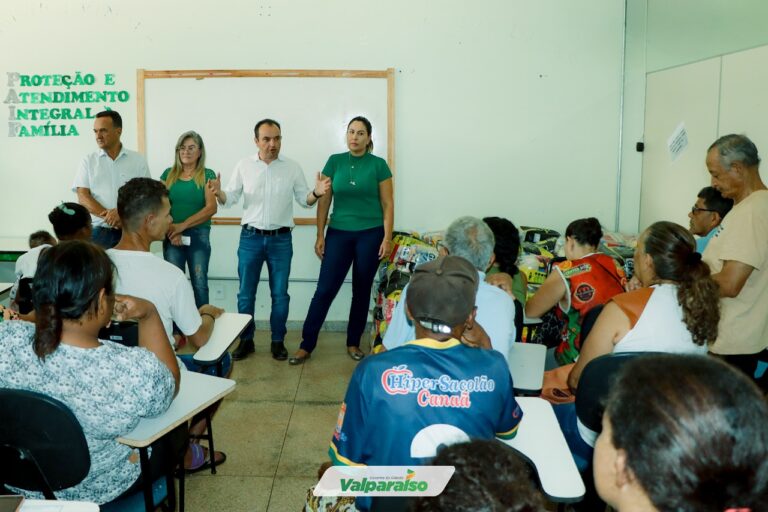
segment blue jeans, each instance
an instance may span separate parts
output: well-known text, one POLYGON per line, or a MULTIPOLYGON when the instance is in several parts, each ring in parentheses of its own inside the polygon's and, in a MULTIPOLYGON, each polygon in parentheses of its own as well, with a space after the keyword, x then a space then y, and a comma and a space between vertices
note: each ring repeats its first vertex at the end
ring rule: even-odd
POLYGON ((119 243, 122 235, 122 230, 118 229, 114 229, 108 226, 103 227, 92 227, 92 236, 91 238, 94 243, 102 247, 106 250, 112 248, 119 243))
POLYGON ((211 253, 210 236, 210 226, 197 226, 184 231, 182 235, 190 237, 190 245, 174 246, 165 238, 163 242, 163 253, 165 260, 175 265, 184 272, 188 267, 196 304, 198 308, 209 303, 208 271, 211 253))
POLYGON ((578 431, 576 410, 575 403, 560 404, 552 406, 559 424, 577 467, 580 472, 587 470, 591 465, 594 448, 585 442, 578 431))
POLYGON ((201 366, 194 362, 194 354, 182 354, 177 356, 189 371, 197 373, 202 373, 213 376, 227 377, 231 371, 232 365, 232 360, 231 355, 226 351, 222 361, 222 374, 218 376, 217 369, 217 365, 201 366))
MULTIPOLYGON (((241 231, 238 253, 238 273, 240 284, 237 300, 239 313, 254 315, 256 294, 263 262, 267 263, 272 304, 270 316, 271 338, 272 342, 284 342, 289 306, 288 283, 293 252, 292 245, 292 236, 290 232, 271 236, 266 236, 250 231, 243 227, 241 231)), ((241 340, 252 340, 254 336, 254 325, 252 320, 241 335, 241 340)))
POLYGON ((351 266, 352 270, 352 301, 349 314, 346 343, 348 347, 359 347, 361 337, 367 321, 371 296, 371 289, 379 262, 378 251, 384 236, 384 227, 376 227, 359 231, 347 231, 328 228, 325 239, 326 244, 316 291, 312 299, 303 327, 301 348, 311 353, 316 346, 318 335, 329 309, 339 290, 351 266))

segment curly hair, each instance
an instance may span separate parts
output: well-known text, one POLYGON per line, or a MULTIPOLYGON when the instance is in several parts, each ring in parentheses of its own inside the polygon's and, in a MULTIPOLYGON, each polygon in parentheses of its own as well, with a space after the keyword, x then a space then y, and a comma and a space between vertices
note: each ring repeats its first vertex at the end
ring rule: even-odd
POLYGON ((695 344, 702 345, 714 342, 717 337, 720 317, 720 308, 719 287, 711 277, 708 265, 702 261, 700 253, 696 252, 695 240, 688 230, 677 224, 665 220, 651 225, 645 232, 644 250, 652 259, 655 272, 658 278, 673 281, 678 284, 678 301, 683 311, 683 320, 695 344))
POLYGON ((519 256, 521 243, 518 229, 512 222, 507 219, 499 217, 486 217, 482 219, 490 228, 494 235, 495 239, 494 254, 500 270, 512 276, 520 272, 516 264, 519 256))
POLYGON ((638 357, 624 366, 608 398, 605 413, 612 427, 612 445, 625 453, 628 468, 657 510, 683 512, 721 512, 728 509, 768 510, 768 404, 755 384, 738 371, 716 358, 705 356, 661 354, 638 357))
POLYGON ((470 442, 451 445, 441 450, 433 460, 431 465, 442 466, 455 466, 455 472, 447 486, 440 495, 429 498, 421 498, 414 503, 413 512, 441 512, 445 511, 466 512, 544 512, 546 509, 541 495, 534 487, 531 469, 513 449, 496 440, 475 440, 470 442))

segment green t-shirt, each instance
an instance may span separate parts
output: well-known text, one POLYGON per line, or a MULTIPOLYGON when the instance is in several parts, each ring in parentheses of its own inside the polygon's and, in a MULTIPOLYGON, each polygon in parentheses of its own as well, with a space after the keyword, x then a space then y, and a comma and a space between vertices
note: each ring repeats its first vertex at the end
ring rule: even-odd
MULTIPOLYGON (((205 190, 197 185, 194 180, 185 181, 181 180, 177 180, 169 190, 169 197, 171 204, 171 214, 174 223, 179 223, 184 221, 204 208, 205 204, 205 190)), ((216 174, 211 169, 205 168, 205 182, 216 178, 216 174)), ((165 182, 171 168, 165 170, 161 176, 161 181, 165 182)), ((209 227, 211 224, 210 220, 195 226, 198 227, 205 226, 209 227)))
MULTIPOLYGON (((525 308, 527 297, 527 291, 524 284, 522 272, 519 270, 512 278, 512 294, 519 303, 525 308)), ((495 264, 487 271, 486 275, 492 275, 500 272, 499 267, 495 264)))
POLYGON ((335 229, 350 231, 358 231, 383 225, 383 213, 379 193, 379 183, 393 177, 385 160, 370 153, 357 158, 346 151, 345 153, 331 155, 322 172, 326 176, 331 177, 333 194, 333 210, 331 214, 329 226, 335 229))

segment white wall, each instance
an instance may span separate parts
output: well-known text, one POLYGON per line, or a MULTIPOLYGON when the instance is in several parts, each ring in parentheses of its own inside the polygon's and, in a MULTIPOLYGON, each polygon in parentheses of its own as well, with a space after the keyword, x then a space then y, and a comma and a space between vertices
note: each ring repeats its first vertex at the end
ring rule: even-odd
POLYGON ((641 0, 647 3, 647 71, 651 72, 763 45, 768 44, 768 32, 765 27, 768 16, 768 2, 761 0, 641 0))
MULTIPOLYGON (((768 142, 761 144, 768 134, 764 127, 766 101, 762 92, 767 69, 764 64, 768 49, 764 46, 768 41, 765 21, 768 17, 768 2, 761 0, 643 0, 629 3, 628 41, 627 56, 644 53, 647 84, 647 94, 644 100, 645 119, 642 137, 647 147, 643 155, 639 229, 657 220, 670 220, 688 226, 687 213, 698 191, 710 182, 704 163, 706 148, 720 135, 734 132, 748 134, 764 152, 768 142), (684 122, 688 132, 689 146, 679 159, 672 161, 666 147, 667 139, 680 122, 684 122), (633 41, 630 35, 645 30, 645 36, 633 41), (637 13, 644 7, 645 19, 637 13)), ((630 148, 625 147, 623 153, 626 161, 630 148)), ((631 113, 625 104, 625 121, 631 113)), ((630 119, 629 126, 637 126, 630 119)))
MULTIPOLYGON (((298 69, 396 69, 396 228, 422 230, 442 228, 459 215, 504 215, 519 223, 563 228, 571 219, 594 214, 608 227, 615 223, 623 49, 623 4, 614 0, 555 0, 421 1, 357 2, 292 0, 270 3, 231 0, 211 3, 83 0, 79 2, 6 0, 0 26, 0 47, 4 48, 0 71, 0 96, 6 98, 5 72, 38 73, 115 73, 118 84, 133 95, 124 108, 124 143, 135 148, 135 69, 293 68, 298 69)), ((0 130, 0 178, 4 184, 0 213, 15 222, 3 224, 1 236, 21 236, 48 225, 44 215, 53 204, 73 198, 68 189, 78 158, 95 147, 86 121, 80 137, 10 138, 0 130)), ((314 278, 318 265, 310 251, 315 228, 299 227, 295 232, 294 277, 314 278)), ((231 227, 215 227, 214 257, 234 261, 231 227)), ((291 319, 303 319, 313 285, 293 283, 291 319)), ((330 319, 345 320, 346 308, 337 302, 330 319)), ((638 197, 637 189, 624 193, 638 197)))

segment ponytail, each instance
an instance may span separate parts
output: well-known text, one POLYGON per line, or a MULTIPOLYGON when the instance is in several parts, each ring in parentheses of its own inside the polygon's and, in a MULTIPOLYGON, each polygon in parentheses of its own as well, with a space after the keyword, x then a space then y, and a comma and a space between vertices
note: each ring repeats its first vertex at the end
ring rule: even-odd
POLYGON ((717 338, 720 315, 719 285, 711 278, 709 266, 701 260, 701 254, 693 251, 686 260, 687 271, 678 285, 678 301, 683 311, 683 320, 692 337, 693 341, 698 345, 704 345, 714 342, 717 338))
POLYGON ((62 320, 61 315, 57 308, 54 304, 47 303, 38 306, 36 310, 35 319, 36 328, 33 348, 36 355, 42 360, 57 349, 61 341, 62 325, 62 320))
POLYGON ((680 225, 665 220, 650 225, 641 237, 644 241, 644 251, 651 256, 655 273, 658 278, 675 282, 678 286, 677 299, 683 311, 683 320, 696 345, 704 345, 714 342, 717 337, 720 312, 719 287, 711 277, 708 265, 702 261, 700 253, 696 252, 695 240, 689 231, 680 225))
POLYGON ((41 359, 56 351, 60 344, 64 321, 77 321, 85 315, 95 314, 98 310, 98 299, 102 289, 108 297, 114 295, 113 274, 113 264, 102 248, 86 241, 72 240, 45 249, 40 255, 34 281, 33 296, 36 329, 33 347, 35 354, 41 359))
POLYGON ((516 264, 519 256, 521 242, 520 241, 519 231, 513 223, 507 219, 498 217, 485 217, 483 220, 493 232, 495 243, 494 249, 495 261, 498 266, 500 272, 504 272, 513 277, 520 271, 516 264))

